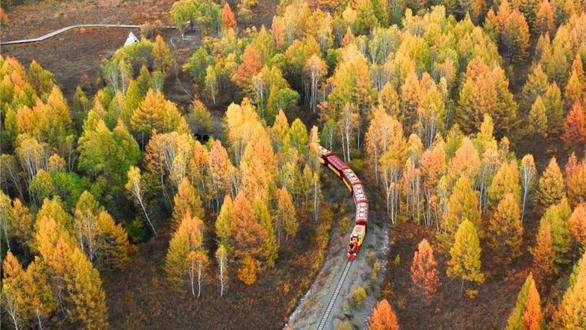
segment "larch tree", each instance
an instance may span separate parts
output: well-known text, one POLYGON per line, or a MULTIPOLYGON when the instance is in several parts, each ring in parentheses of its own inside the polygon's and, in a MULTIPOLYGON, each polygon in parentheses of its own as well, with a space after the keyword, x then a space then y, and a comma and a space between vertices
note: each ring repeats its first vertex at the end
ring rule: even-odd
POLYGON ((216 203, 216 209, 219 209, 220 203, 224 198, 224 196, 229 195, 233 180, 234 169, 226 149, 222 145, 221 140, 215 140, 211 147, 208 159, 211 184, 210 190, 214 192, 216 203))
POLYGON ((579 204, 586 202, 586 161, 579 162, 575 154, 573 152, 569 158, 566 164, 564 171, 566 183, 567 190, 568 200, 571 206, 574 207, 579 204))
POLYGON ((542 328, 543 318, 541 309, 539 293, 537 291, 535 282, 531 273, 530 272, 519 293, 514 307, 508 319, 505 329, 509 330, 518 329, 538 330, 542 328))
POLYGON ((234 201, 232 209, 232 214, 230 231, 234 241, 234 256, 240 267, 238 271, 239 277, 243 282, 252 280, 250 273, 253 269, 256 274, 259 261, 267 257, 269 251, 265 251, 265 241, 269 238, 264 226, 257 222, 257 216, 250 202, 244 193, 241 190, 234 201), (242 274, 246 274, 247 280, 243 279, 242 274))
POLYGON ((463 175, 457 181, 447 203, 447 213, 441 224, 440 232, 438 235, 438 239, 442 251, 448 252, 454 243, 455 235, 464 219, 470 221, 477 226, 481 226, 481 220, 480 211, 478 207, 478 201, 477 192, 473 190, 470 180, 463 175))
POLYGON ((280 242, 281 228, 284 229, 285 234, 285 238, 287 241, 289 237, 294 237, 297 232, 299 225, 297 221, 297 212, 294 204, 293 199, 289 193, 286 188, 279 188, 277 191, 277 208, 275 226, 276 230, 277 242, 280 242))
POLYGON ((533 255, 532 267, 535 275, 535 279, 540 286, 543 286, 548 283, 552 275, 556 272, 555 261, 555 251, 553 247, 551 232, 551 226, 548 222, 540 225, 536 236, 536 245, 531 251, 533 255))
POLYGON ((571 108, 571 109, 566 118, 564 126, 564 132, 561 138, 564 142, 567 147, 570 148, 583 145, 586 140, 586 124, 584 116, 584 110, 580 102, 576 101, 571 108))
POLYGON ((399 330, 398 320, 396 315, 392 307, 385 298, 377 303, 372 313, 369 324, 368 330, 399 330))
POLYGON ((497 66, 491 69, 479 58, 475 58, 468 65, 459 98, 455 115, 456 123, 458 123, 464 132, 470 133, 478 129, 482 123, 484 114, 488 114, 493 118, 499 134, 507 133, 512 127, 516 119, 518 107, 513 98, 508 88, 509 83, 503 69, 497 66))
POLYGON ((142 187, 141 173, 139 167, 132 166, 129 170, 127 175, 128 177, 128 181, 125 187, 137 201, 140 206, 151 229, 156 236, 156 231, 154 226, 149 216, 148 211, 144 202, 142 187))
POLYGON ((476 229, 473 223, 466 219, 460 224, 456 234, 454 244, 450 250, 450 254, 451 258, 448 263, 449 267, 446 274, 451 278, 457 278, 461 279, 461 285, 460 294, 462 294, 465 281, 471 282, 484 283, 484 276, 481 271, 481 263, 480 259, 481 251, 480 245, 476 229))
POLYGON ((542 213, 550 206, 559 203, 565 196, 565 188, 563 176, 554 156, 550 161, 546 169, 539 180, 539 185, 536 194, 536 205, 538 213, 542 213))
POLYGON ((231 254, 233 251, 233 238, 231 230, 231 226, 233 210, 233 203, 232 199, 230 195, 226 195, 223 202, 220 210, 215 222, 215 232, 218 239, 218 244, 223 246, 227 252, 227 254, 231 254))
POLYGON ((516 202, 520 201, 521 197, 521 190, 519 174, 516 161, 509 162, 504 162, 494 176, 488 190, 488 195, 491 208, 495 208, 507 193, 511 192, 516 202))
POLYGON ((522 199, 521 222, 524 218, 525 208, 532 188, 533 188, 537 174, 533 156, 531 154, 527 154, 522 158, 521 163, 520 175, 522 188, 522 199))
POLYGON ((252 285, 256 281, 258 269, 257 262, 254 258, 249 255, 245 255, 242 264, 238 270, 238 277, 244 284, 248 285, 252 285))
POLYGON ((207 257, 203 243, 203 232, 204 226, 202 221, 195 216, 192 216, 189 211, 186 211, 180 224, 173 236, 169 244, 169 248, 165 260, 165 269, 168 279, 177 289, 182 290, 184 285, 188 284, 191 288, 192 293, 195 297, 195 275, 197 262, 205 262, 207 257), (204 256, 198 255, 202 252, 204 256))
POLYGON ((422 174, 422 181, 424 200, 424 223, 428 226, 432 225, 435 218, 436 228, 439 228, 439 224, 437 214, 437 207, 438 203, 437 188, 440 179, 446 170, 446 157, 444 149, 445 143, 442 141, 436 143, 430 148, 424 151, 421 157, 420 166, 422 174))
POLYGON ((248 45, 244 50, 244 52, 241 57, 241 63, 232 77, 232 79, 238 87, 245 91, 252 90, 253 86, 250 78, 259 73, 263 66, 262 61, 257 49, 252 45, 248 45))
POLYGON ((578 246, 579 253, 583 253, 586 249, 586 204, 579 204, 574 210, 571 216, 568 221, 570 228, 570 232, 578 246))
POLYGON ((225 3, 222 13, 222 26, 225 30, 230 28, 235 29, 237 26, 237 22, 235 16, 228 3, 225 3))
POLYGON ((204 211, 201 200, 197 192, 190 182, 188 178, 184 178, 180 184, 177 193, 174 198, 173 215, 172 213, 173 221, 173 227, 174 229, 178 228, 187 212, 193 216, 200 219, 204 219, 204 211))
POLYGON ((503 265, 505 269, 513 260, 521 255, 521 247, 523 231, 523 227, 521 222, 518 201, 511 193, 507 193, 501 200, 495 210, 490 219, 487 230, 488 246, 493 260, 498 264, 503 265))
POLYGON ((585 254, 575 270, 575 274, 570 287, 566 291, 560 304, 557 311, 554 316, 554 327, 566 329, 586 329, 586 262, 586 254, 585 254))
POLYGON ((561 202, 547 209, 544 215, 540 220, 540 222, 546 222, 551 224, 552 241, 553 247, 556 252, 556 263, 561 266, 570 262, 571 260, 570 255, 573 243, 573 239, 570 232, 569 220, 572 212, 569 206, 566 197, 561 202))
POLYGON ((433 254, 433 250, 427 240, 424 239, 418 244, 418 248, 414 255, 412 264, 410 268, 410 272, 412 284, 411 290, 427 305, 431 302, 433 295, 437 290, 440 285, 439 273, 437 270, 437 263, 434 258, 433 254))
POLYGON ((24 291, 24 271, 20 263, 9 249, 3 262, 3 271, 2 284, 3 288, 2 293, 2 300, 4 309, 10 317, 13 327, 18 330, 25 326, 24 324, 28 319, 25 308, 25 302, 27 298, 24 291))
POLYGON ((531 107, 528 118, 529 122, 527 129, 529 134, 540 137, 545 138, 548 136, 548 125, 547 110, 541 96, 539 95, 531 107))

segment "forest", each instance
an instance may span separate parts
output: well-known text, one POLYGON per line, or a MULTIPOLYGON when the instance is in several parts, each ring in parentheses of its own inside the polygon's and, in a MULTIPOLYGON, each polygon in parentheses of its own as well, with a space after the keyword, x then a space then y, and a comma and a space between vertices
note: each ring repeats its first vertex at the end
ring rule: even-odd
MULTIPOLYGON (((334 227, 347 225, 351 198, 339 192, 344 188, 321 168, 319 145, 336 152, 363 180, 378 224, 388 229, 389 250, 384 259, 373 255, 371 285, 383 276, 381 292, 360 286, 349 298, 349 308, 359 310, 368 294, 377 301, 366 324, 344 315, 336 320, 334 329, 586 329, 586 59, 586 3, 580 0, 410 0, 392 1, 370 0, 236 0, 178 0, 165 7, 166 16, 141 23, 140 40, 102 57, 96 76, 83 76, 71 89, 43 65, 43 57, 26 61, 10 55, 12 48, 4 46, 0 60, 0 255, 2 259, 1 324, 7 328, 213 328, 296 328, 286 322, 301 297, 318 277, 334 227), (192 49, 175 47, 197 37, 192 49)), ((0 13, 3 29, 10 29, 20 8, 38 3, 4 2, 0 13)))

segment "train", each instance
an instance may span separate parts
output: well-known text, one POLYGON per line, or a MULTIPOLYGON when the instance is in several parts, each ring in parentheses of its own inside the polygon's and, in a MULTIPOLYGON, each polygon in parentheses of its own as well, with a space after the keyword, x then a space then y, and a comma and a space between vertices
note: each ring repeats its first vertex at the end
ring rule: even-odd
POLYGON ((321 145, 319 148, 320 159, 320 163, 329 169, 335 175, 340 178, 345 186, 352 194, 353 201, 355 205, 354 227, 350 236, 346 256, 349 261, 354 261, 365 238, 368 227, 368 217, 369 205, 364 186, 353 170, 343 161, 336 155, 321 145))

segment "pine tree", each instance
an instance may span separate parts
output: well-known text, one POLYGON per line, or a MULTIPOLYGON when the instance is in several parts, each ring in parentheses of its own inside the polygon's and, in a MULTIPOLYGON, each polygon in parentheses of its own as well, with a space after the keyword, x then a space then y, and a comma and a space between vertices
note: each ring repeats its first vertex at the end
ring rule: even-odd
POLYGON ((564 196, 565 198, 565 188, 563 176, 554 156, 550 161, 546 169, 540 179, 538 189, 536 195, 536 202, 537 212, 540 213, 544 212, 549 206, 559 203, 564 196))
POLYGON ((484 283, 484 276, 480 270, 481 264, 480 258, 481 250, 476 229, 473 223, 466 219, 460 224, 456 234, 454 244, 450 251, 451 258, 448 263, 449 267, 446 274, 451 278, 461 278, 461 287, 460 294, 462 293, 465 281, 475 282, 480 283, 484 283))
POLYGON ((183 178, 178 188, 178 191, 174 198, 173 217, 173 227, 174 229, 178 228, 185 215, 186 211, 195 217, 200 219, 204 219, 204 211, 201 200, 196 191, 191 184, 188 178, 183 178))
POLYGON ((489 222, 487 231, 488 245, 493 259, 496 263, 502 265, 504 269, 516 258, 522 254, 520 249, 522 241, 523 228, 520 217, 518 202, 514 197, 512 193, 507 193, 499 203, 489 222))
POLYGON ((372 313, 369 325, 368 330, 399 330, 398 320, 392 307, 385 298, 377 303, 372 313))
POLYGON ((540 298, 532 275, 530 272, 519 293, 513 310, 508 319, 505 329, 510 330, 517 329, 540 330, 543 320, 540 303, 540 298))
POLYGON ((424 238, 419 244, 417 250, 414 255, 412 264, 410 270, 412 285, 411 290, 426 304, 430 303, 433 295, 437 290, 440 284, 439 274, 436 268, 437 264, 433 255, 433 250, 427 241, 424 238))

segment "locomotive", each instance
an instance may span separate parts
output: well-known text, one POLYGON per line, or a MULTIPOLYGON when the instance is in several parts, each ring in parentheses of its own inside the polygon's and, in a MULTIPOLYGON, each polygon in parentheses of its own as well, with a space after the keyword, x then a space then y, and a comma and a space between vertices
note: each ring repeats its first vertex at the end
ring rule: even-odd
POLYGON ((347 253, 347 259, 353 261, 356 257, 365 238, 368 225, 368 212, 369 206, 365 191, 364 186, 353 170, 349 168, 347 164, 329 150, 320 145, 319 151, 321 164, 325 166, 338 177, 342 180, 347 189, 351 192, 355 206, 354 226, 349 241, 347 253))

